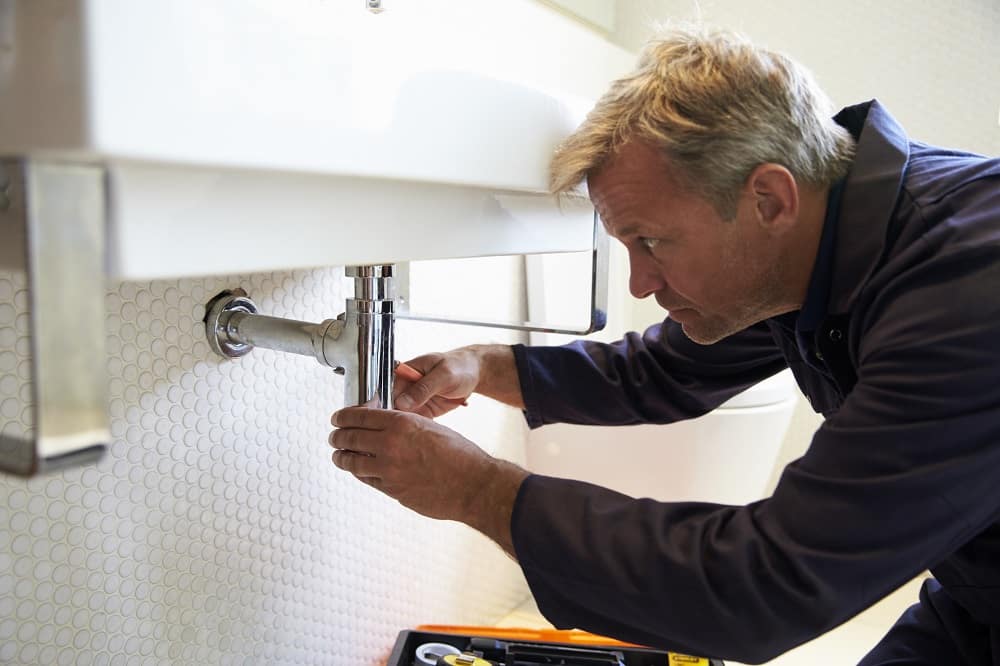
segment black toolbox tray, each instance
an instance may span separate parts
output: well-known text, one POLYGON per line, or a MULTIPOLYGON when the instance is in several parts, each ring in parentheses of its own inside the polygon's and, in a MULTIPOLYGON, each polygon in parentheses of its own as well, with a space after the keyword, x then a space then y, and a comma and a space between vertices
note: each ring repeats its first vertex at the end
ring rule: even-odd
MULTIPOLYGON (((511 644, 543 646, 553 648, 565 648, 566 659, 570 659, 575 650, 600 650, 616 652, 622 654, 624 666, 680 666, 686 663, 697 666, 707 663, 711 666, 725 666, 721 660, 702 660, 675 655, 672 662, 668 652, 649 648, 614 644, 609 645, 565 643, 528 639, 499 638, 487 635, 450 633, 416 630, 403 630, 398 634, 397 639, 387 662, 387 666, 413 666, 415 662, 415 652, 417 647, 425 643, 445 643, 463 651, 467 649, 472 639, 479 638, 511 644)), ((566 666, 572 665, 573 661, 567 661, 566 666)), ((560 661, 553 661, 554 665, 560 661)))

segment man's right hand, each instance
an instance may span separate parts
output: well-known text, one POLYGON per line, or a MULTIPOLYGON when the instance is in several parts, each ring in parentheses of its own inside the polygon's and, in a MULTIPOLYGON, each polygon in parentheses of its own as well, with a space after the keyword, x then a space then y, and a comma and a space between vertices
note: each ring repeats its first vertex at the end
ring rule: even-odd
POLYGON ((434 353, 420 356, 405 363, 423 375, 419 380, 410 381, 397 374, 395 378, 393 404, 398 410, 416 413, 429 418, 434 418, 450 411, 460 404, 475 390, 479 382, 480 372, 480 364, 475 354, 466 349, 458 349, 444 354, 434 353))
POLYGON ((433 419, 452 410, 474 391, 513 406, 524 408, 512 350, 507 345, 473 345, 448 352, 427 354, 405 362, 424 376, 420 379, 412 382, 396 376, 393 403, 398 410, 416 413, 433 419))

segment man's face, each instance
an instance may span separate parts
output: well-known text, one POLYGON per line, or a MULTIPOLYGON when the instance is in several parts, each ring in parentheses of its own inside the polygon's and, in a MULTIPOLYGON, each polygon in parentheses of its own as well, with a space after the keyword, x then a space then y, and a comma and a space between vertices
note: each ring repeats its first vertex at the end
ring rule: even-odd
POLYGON ((684 187, 658 152, 642 142, 632 141, 622 146, 610 160, 587 180, 591 198, 610 235, 622 242, 628 251, 630 266, 630 291, 637 299, 653 295, 660 306, 669 311, 669 317, 680 323, 686 335, 695 342, 708 345, 778 313, 782 284, 778 277, 776 245, 758 222, 755 198, 749 189, 741 194, 734 220, 724 220, 708 201, 684 187))

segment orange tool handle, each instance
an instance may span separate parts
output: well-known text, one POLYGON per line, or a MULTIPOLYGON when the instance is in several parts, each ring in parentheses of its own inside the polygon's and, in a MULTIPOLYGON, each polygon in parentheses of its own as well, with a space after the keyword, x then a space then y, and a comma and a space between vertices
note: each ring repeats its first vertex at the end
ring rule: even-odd
POLYGON ((536 641, 566 643, 593 646, 617 646, 640 647, 636 644, 623 642, 610 638, 578 630, 567 630, 481 626, 442 625, 438 624, 424 624, 417 627, 419 631, 438 633, 461 634, 494 638, 511 641, 536 641))
MULTIPOLYGON (((400 377, 408 381, 413 382, 417 381, 423 377, 423 374, 408 364, 401 362, 397 362, 395 369, 395 373, 400 377)), ((469 404, 463 399, 440 398, 449 403, 466 406, 469 404)))

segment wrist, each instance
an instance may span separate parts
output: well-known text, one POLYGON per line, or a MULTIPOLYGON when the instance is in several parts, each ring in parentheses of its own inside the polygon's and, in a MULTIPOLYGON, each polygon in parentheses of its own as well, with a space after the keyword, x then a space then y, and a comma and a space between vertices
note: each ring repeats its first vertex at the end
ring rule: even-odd
POLYGON ((475 392, 489 397, 514 407, 520 408, 524 407, 513 349, 508 345, 495 344, 491 345, 475 345, 465 348, 476 357, 479 367, 478 380, 475 392))
POLYGON ((467 512, 462 521, 493 540, 511 555, 515 555, 512 542, 511 521, 515 501, 521 485, 530 472, 508 461, 489 457, 483 465, 466 504, 467 512))

